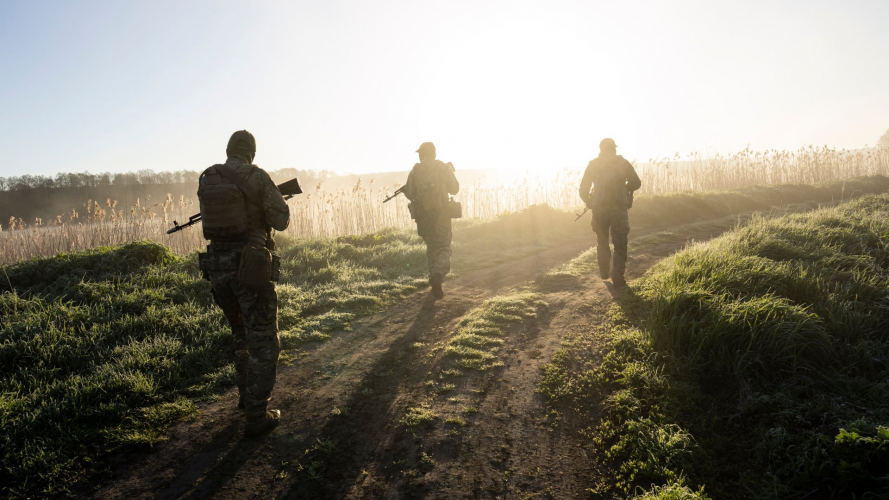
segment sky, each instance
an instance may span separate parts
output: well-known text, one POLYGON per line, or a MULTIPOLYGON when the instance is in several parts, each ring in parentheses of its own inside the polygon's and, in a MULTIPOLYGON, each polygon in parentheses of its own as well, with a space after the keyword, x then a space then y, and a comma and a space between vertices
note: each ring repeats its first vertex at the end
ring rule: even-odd
POLYGON ((889 126, 889 0, 823 0, 533 1, 368 1, 90 0, 4 0, 0 4, 0 140, 5 145, 0 176, 80 171, 199 170, 223 161, 226 142, 233 131, 247 128, 258 138, 255 163, 268 169, 291 168, 361 173, 410 169, 420 142, 434 141, 440 159, 453 162, 458 169, 495 168, 518 172, 586 167, 603 137, 614 137, 623 156, 640 161, 682 153, 728 153, 742 149, 793 149, 810 144, 852 149, 874 144, 889 126))

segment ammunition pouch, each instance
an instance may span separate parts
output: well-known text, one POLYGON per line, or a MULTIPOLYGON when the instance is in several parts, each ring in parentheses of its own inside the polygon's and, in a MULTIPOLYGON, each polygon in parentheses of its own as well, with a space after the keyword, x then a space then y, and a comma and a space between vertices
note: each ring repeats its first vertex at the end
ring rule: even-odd
POLYGON ((634 191, 628 191, 627 200, 627 209, 632 208, 634 200, 634 191))
POLYGON ((278 280, 280 276, 280 259, 272 254, 266 247, 261 246, 247 245, 241 253, 240 263, 238 270, 238 279, 240 284, 246 288, 257 289, 265 289, 270 287, 274 281, 278 280))
POLYGON ((410 214, 410 216, 412 220, 416 220, 417 219, 416 214, 416 210, 414 205, 413 202, 409 202, 411 203, 408 203, 408 210, 410 214))
POLYGON ((462 218, 462 207, 461 203, 449 198, 447 206, 447 211, 449 218, 453 219, 457 219, 462 218))
POLYGON ((199 253, 198 258, 199 270, 202 271, 204 279, 209 279, 210 273, 231 272, 238 271, 241 257, 241 252, 237 251, 217 251, 215 252, 199 253))

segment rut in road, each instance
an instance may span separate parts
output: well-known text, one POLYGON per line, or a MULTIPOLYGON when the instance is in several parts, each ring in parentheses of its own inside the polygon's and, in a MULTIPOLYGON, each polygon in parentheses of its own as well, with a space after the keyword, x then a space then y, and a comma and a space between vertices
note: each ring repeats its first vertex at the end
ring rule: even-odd
MULTIPOLYGON (((260 440, 242 439, 242 416, 235 407, 236 393, 230 390, 221 400, 202 406, 202 418, 175 426, 152 454, 128 453, 116 457, 114 477, 92 494, 97 498, 343 498, 413 497, 448 498, 491 496, 528 491, 558 497, 582 493, 590 468, 574 436, 554 430, 545 413, 545 405, 535 392, 540 364, 545 363, 569 329, 598 323, 612 296, 600 279, 578 280, 571 288, 553 292, 548 310, 533 321, 519 325, 508 334, 502 369, 467 377, 463 388, 478 395, 479 414, 459 436, 418 435, 397 425, 405 410, 428 396, 423 384, 443 358, 441 352, 420 352, 414 345, 439 346, 468 311, 485 300, 534 279, 540 272, 565 262, 590 247, 589 239, 474 272, 449 281, 445 299, 436 302, 426 293, 418 293, 380 313, 355 323, 352 332, 333 337, 290 366, 281 367, 272 402, 285 415, 279 428, 260 440), (425 455, 436 463, 419 478, 411 465, 425 455)), ((680 235, 629 262, 629 278, 637 277, 660 257, 683 245, 689 235, 680 235)), ((699 238, 730 228, 734 219, 727 219, 706 230, 699 238)))
POLYGON ((203 406, 201 419, 176 425, 170 432, 168 441, 146 456, 138 451, 118 456, 113 465, 115 478, 93 493, 96 498, 167 498, 223 496, 232 488, 231 497, 241 497, 248 491, 258 494, 268 489, 271 480, 281 469, 281 457, 291 457, 311 444, 335 406, 343 406, 356 388, 366 377, 382 373, 378 366, 435 331, 443 331, 473 306, 507 288, 531 279, 537 271, 569 259, 589 246, 588 240, 574 243, 485 269, 475 270, 472 274, 447 281, 446 299, 436 302, 426 293, 418 293, 378 314, 355 323, 351 332, 335 336, 289 366, 279 367, 278 381, 273 394, 273 405, 283 411, 282 424, 268 437, 256 441, 242 440, 242 414, 235 409, 236 391, 230 390, 218 401, 203 406))

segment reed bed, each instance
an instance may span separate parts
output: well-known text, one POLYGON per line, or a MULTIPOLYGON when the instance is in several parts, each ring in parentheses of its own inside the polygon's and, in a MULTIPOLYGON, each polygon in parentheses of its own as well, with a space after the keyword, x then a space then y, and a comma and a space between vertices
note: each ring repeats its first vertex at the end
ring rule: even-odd
MULTIPOLYGON (((635 163, 643 184, 639 194, 662 194, 678 192, 726 190, 755 185, 810 184, 862 176, 889 175, 889 149, 872 148, 856 151, 809 147, 793 151, 752 151, 748 148, 735 154, 704 157, 697 153, 635 163)), ((178 253, 188 253, 206 245, 198 226, 169 235, 165 232, 176 221, 182 222, 197 211, 195 200, 181 197, 176 201, 169 195, 162 202, 140 201, 128 208, 118 209, 117 202, 109 199, 102 203, 93 200, 50 221, 36 220, 32 222, 12 218, 5 224, 0 223, 0 265, 30 258, 145 240, 165 244, 178 253)), ((360 180, 350 189, 328 190, 320 183, 290 201, 292 221, 285 234, 299 238, 323 238, 372 233, 388 227, 403 227, 411 224, 406 199, 400 196, 387 203, 382 202, 398 185, 382 186, 371 180, 365 184, 360 180)), ((546 204, 559 209, 577 208, 579 201, 577 191, 584 165, 532 175, 526 172, 510 181, 487 179, 462 187, 457 199, 462 202, 464 218, 486 218, 521 210, 535 204, 546 204)))

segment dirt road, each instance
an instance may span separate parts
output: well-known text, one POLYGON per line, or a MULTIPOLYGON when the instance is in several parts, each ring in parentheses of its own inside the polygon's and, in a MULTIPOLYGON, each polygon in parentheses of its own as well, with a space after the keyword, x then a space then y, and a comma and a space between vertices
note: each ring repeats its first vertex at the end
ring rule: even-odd
MULTIPOLYGON (((201 418, 174 426, 167 441, 150 453, 132 452, 115 458, 110 479, 90 494, 95 498, 356 498, 581 498, 595 476, 595 466, 576 431, 583 423, 554 422, 536 389, 541 365, 547 362, 568 333, 600 324, 614 292, 609 283, 593 276, 564 281, 544 294, 538 316, 509 328, 499 354, 504 366, 482 372, 467 371, 442 395, 429 388, 447 361, 441 348, 461 317, 485 300, 532 281, 540 273, 575 257, 591 245, 590 239, 463 275, 447 282, 446 298, 436 302, 425 292, 418 293, 312 348, 306 356, 280 369, 272 404, 283 411, 282 425, 260 440, 242 439, 243 417, 236 408, 236 391, 228 391, 220 400, 201 407, 201 418), (398 424, 407 408, 432 403, 440 416, 434 425, 417 428, 398 424)), ((628 267, 628 278, 639 277, 654 262, 685 244, 689 238, 704 239, 732 225, 728 220, 715 227, 693 228, 638 248, 628 267)))

